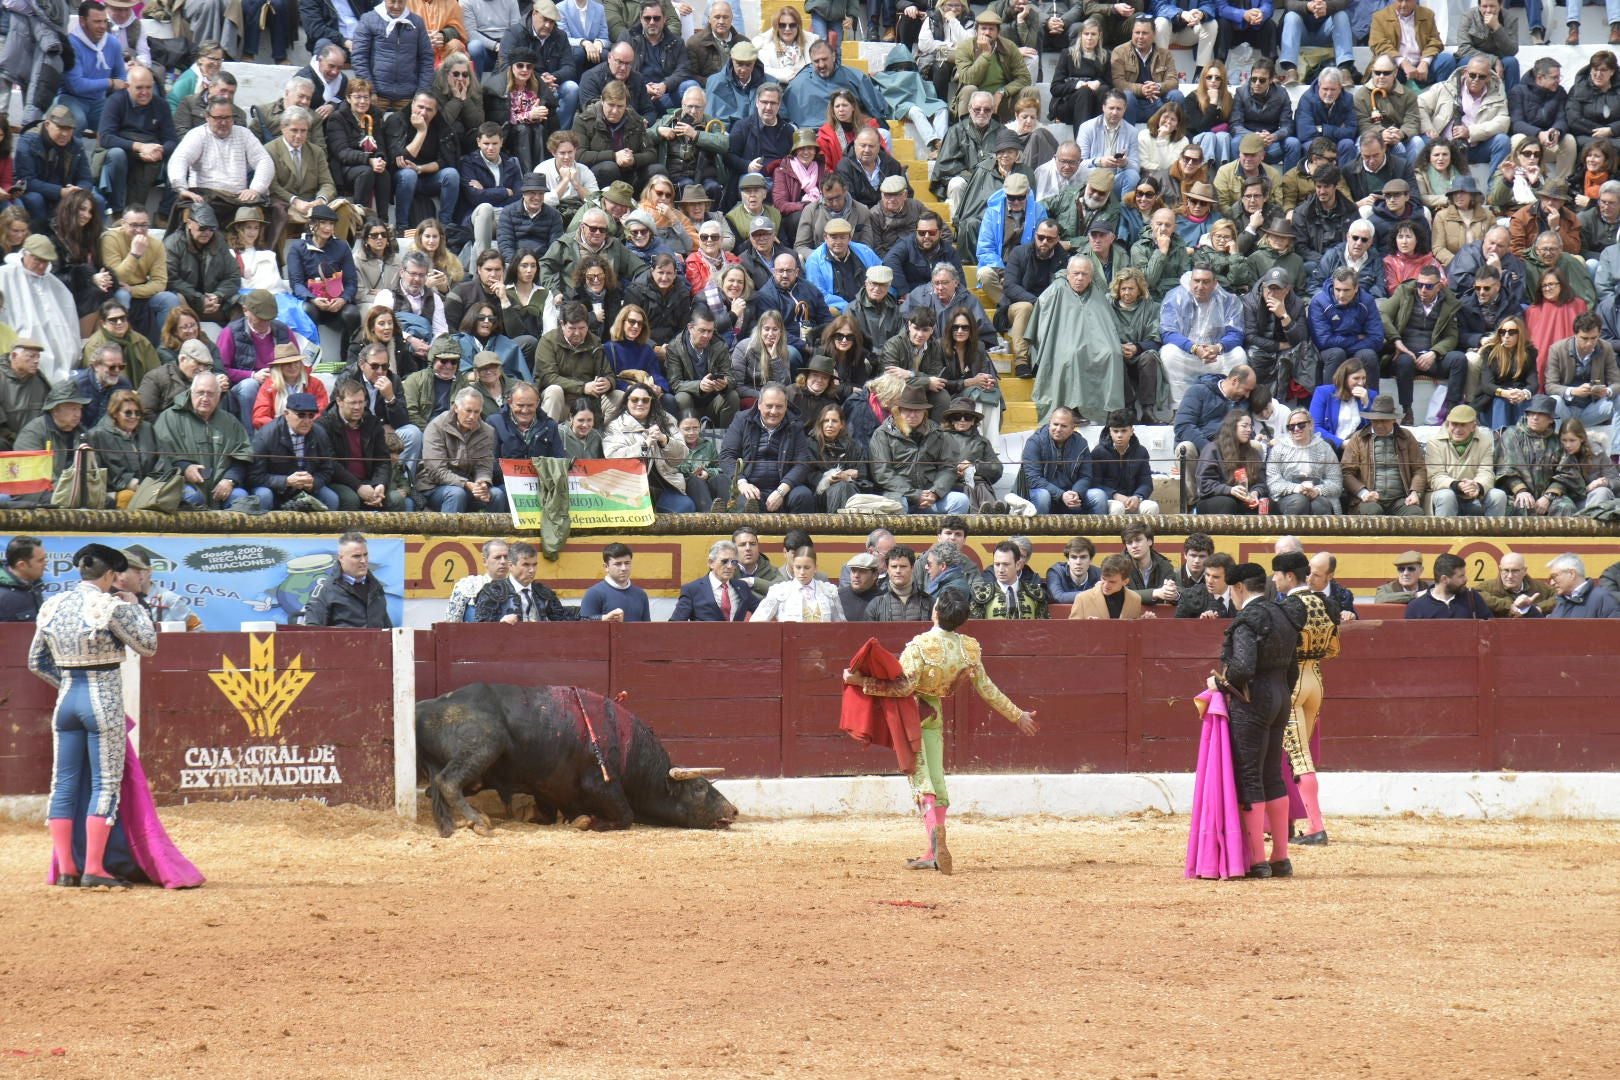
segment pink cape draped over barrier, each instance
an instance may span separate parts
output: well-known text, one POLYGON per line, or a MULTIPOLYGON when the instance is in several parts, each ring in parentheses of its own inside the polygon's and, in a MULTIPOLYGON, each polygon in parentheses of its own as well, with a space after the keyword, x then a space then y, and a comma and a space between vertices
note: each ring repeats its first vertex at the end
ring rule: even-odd
MULTIPOLYGON (((207 880, 171 841, 157 813, 143 768, 133 746, 128 746, 120 795, 118 825, 122 830, 131 856, 150 881, 167 889, 180 889, 200 886, 207 880)), ((52 884, 57 880, 58 870, 53 853, 46 882, 52 884)), ((133 719, 126 717, 126 732, 136 727, 133 719)))
POLYGON ((1244 877, 1248 869, 1246 842, 1241 820, 1230 740, 1226 699, 1222 692, 1207 690, 1194 699, 1203 721, 1190 817, 1185 877, 1217 879, 1244 877))

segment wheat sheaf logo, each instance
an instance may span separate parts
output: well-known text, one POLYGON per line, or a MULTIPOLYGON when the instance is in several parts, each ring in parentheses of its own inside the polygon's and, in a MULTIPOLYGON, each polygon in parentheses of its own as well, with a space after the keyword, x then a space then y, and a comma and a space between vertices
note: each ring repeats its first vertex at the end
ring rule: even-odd
POLYGON ((253 736, 267 738, 278 734, 281 720, 315 676, 315 672, 303 670, 301 654, 295 656, 281 672, 275 669, 274 635, 258 636, 249 634, 250 654, 248 669, 239 669, 228 656, 222 656, 222 671, 209 673, 210 679, 239 713, 253 736))

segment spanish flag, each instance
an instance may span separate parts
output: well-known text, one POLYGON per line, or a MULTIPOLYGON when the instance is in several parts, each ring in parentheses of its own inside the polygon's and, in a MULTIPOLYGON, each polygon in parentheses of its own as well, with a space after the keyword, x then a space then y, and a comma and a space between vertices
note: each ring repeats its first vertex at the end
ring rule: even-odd
POLYGON ((32 451, 0 452, 0 494, 13 495, 23 495, 50 492, 53 486, 54 453, 50 450, 32 451))

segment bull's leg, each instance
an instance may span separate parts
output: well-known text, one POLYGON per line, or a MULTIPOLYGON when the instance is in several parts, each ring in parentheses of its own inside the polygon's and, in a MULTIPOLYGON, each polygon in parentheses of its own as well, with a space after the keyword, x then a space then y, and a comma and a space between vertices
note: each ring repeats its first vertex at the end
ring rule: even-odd
POLYGON ((576 827, 602 831, 628 828, 633 824, 634 814, 621 784, 602 780, 599 774, 592 772, 580 781, 580 816, 574 818, 573 823, 576 827))
MULTIPOLYGON (((500 748, 492 747, 457 754, 432 781, 436 789, 449 806, 461 812, 477 835, 490 836, 491 829, 488 817, 473 807, 467 800, 464 793, 469 790, 473 790, 500 755, 500 748)), ((441 836, 449 836, 454 830, 454 815, 446 814, 448 820, 438 819, 441 836)))

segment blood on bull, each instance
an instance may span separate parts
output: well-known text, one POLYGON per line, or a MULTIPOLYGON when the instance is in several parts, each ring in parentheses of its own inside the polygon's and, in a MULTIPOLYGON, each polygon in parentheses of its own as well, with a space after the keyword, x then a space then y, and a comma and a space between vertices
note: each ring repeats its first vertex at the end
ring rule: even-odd
POLYGON ((593 692, 565 686, 537 687, 475 683, 416 706, 417 769, 426 781, 440 835, 452 835, 458 811, 480 835, 488 835, 489 819, 469 804, 465 796, 488 787, 495 790, 510 811, 513 796, 526 793, 534 799, 539 821, 553 821, 559 812, 567 819, 591 829, 622 829, 636 823, 691 828, 724 828, 734 823, 739 811, 706 778, 722 770, 674 767, 656 734, 622 704, 593 692))

